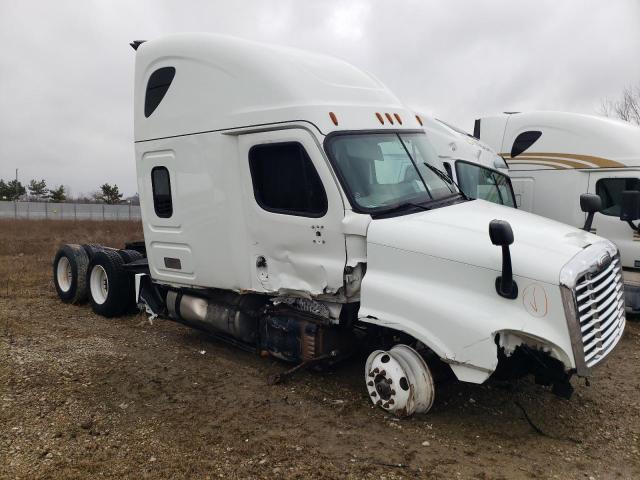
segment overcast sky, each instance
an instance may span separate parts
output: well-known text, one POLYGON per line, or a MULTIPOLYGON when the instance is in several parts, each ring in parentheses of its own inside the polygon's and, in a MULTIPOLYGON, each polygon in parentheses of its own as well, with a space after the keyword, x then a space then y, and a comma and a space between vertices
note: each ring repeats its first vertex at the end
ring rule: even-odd
POLYGON ((476 116, 514 110, 546 109, 596 113, 604 97, 616 98, 625 86, 640 83, 640 0, 425 1, 234 0, 224 1, 62 1, 0 0, 0 178, 13 178, 18 167, 21 182, 44 176, 49 185, 68 184, 74 194, 94 191, 104 182, 117 183, 128 196, 136 192, 132 111, 134 52, 127 43, 134 39, 152 39, 169 33, 196 31, 225 33, 260 41, 288 45, 338 56, 377 75, 407 104, 470 131, 476 116))

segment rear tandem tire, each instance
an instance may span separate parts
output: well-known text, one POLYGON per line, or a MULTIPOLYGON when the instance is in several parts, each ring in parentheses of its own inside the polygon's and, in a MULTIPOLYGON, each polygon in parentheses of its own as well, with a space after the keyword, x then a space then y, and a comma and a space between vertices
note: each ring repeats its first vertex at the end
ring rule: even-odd
POLYGON ((115 317, 123 314, 131 304, 130 298, 133 294, 130 276, 123 268, 124 261, 116 250, 105 250, 95 252, 87 270, 86 282, 89 288, 89 297, 92 309, 97 314, 107 317, 115 317))
POLYGON ((90 261, 93 257, 98 251, 101 251, 105 248, 101 245, 99 244, 95 244, 91 243, 93 244, 83 244, 82 246, 89 258, 90 261))
MULTIPOLYGON (((129 276, 130 281, 130 285, 129 289, 131 293, 127 294, 127 305, 126 312, 134 314, 138 312, 138 308, 135 295, 135 281, 129 276)), ((135 250, 129 249, 122 249, 117 251, 125 264, 134 262, 144 258, 143 254, 135 250)))
POLYGON ((54 258, 53 267, 53 277, 54 283, 58 296, 63 302, 75 304, 84 302, 87 299, 88 289, 86 280, 89 258, 85 250, 80 245, 72 244, 65 244, 59 249, 54 258))
POLYGON ((139 252, 135 250, 127 249, 121 249, 123 250, 118 250, 118 252, 125 263, 130 263, 143 258, 145 257, 139 252))

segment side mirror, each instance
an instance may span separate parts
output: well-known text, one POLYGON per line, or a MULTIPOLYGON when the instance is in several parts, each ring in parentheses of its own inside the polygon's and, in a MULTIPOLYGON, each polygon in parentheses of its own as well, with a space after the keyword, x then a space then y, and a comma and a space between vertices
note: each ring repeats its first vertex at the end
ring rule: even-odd
POLYGON ((587 218, 583 227, 583 230, 590 231, 595 213, 600 211, 602 204, 601 198, 598 195, 585 193, 580 195, 580 204, 581 210, 587 214, 587 218))
POLYGON ((517 298, 518 292, 517 284, 513 279, 512 267, 509 247, 514 241, 514 237, 513 232, 509 223, 502 220, 492 220, 489 225, 489 234, 491 241, 494 245, 501 246, 502 250, 502 271, 501 276, 496 278, 495 285, 497 293, 504 298, 513 299, 517 298))
POLYGON ((630 190, 626 190, 622 192, 621 203, 620 219, 624 221, 632 221, 640 219, 640 191, 630 190))

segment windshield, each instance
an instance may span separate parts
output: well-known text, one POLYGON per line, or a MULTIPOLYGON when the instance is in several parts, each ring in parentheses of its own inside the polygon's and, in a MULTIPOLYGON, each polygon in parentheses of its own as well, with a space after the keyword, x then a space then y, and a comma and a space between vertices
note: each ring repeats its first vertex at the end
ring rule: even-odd
POLYGON ((365 134, 355 134, 337 135, 329 139, 327 149, 353 201, 362 211, 375 211, 389 207, 397 206, 407 202, 420 203, 443 199, 458 194, 454 187, 425 165, 424 161, 437 166, 437 155, 424 133, 399 134, 395 133, 369 133, 365 134))
POLYGON ((510 180, 507 176, 497 171, 486 168, 479 165, 463 161, 456 161, 456 171, 459 185, 462 190, 469 198, 480 199, 507 206, 515 207, 514 196, 510 180))

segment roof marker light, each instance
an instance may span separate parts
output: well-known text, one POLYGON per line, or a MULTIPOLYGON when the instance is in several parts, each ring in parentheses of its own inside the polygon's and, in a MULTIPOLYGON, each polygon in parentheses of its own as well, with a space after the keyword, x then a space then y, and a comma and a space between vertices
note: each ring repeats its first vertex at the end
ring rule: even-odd
POLYGON ((337 117, 334 112, 329 112, 329 115, 334 125, 338 126, 338 121, 337 117))
POLYGON ((393 125, 394 123, 394 121, 392 117, 389 113, 385 113, 385 115, 388 121, 393 125))
POLYGON ((375 114, 381 124, 384 124, 384 120, 382 115, 380 113, 376 112, 376 114, 375 114))
POLYGON ((397 120, 400 125, 402 125, 402 120, 400 116, 398 115, 400 114, 394 113, 394 116, 396 120, 397 120))
POLYGON ((415 115, 416 119, 421 126, 423 126, 423 122, 420 116, 419 115, 415 115))

